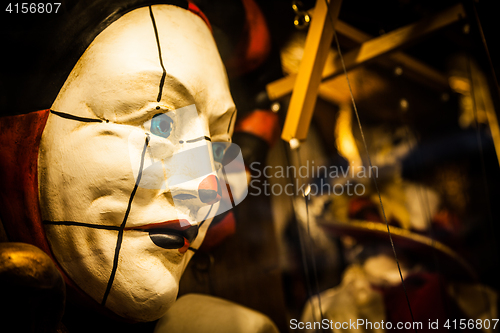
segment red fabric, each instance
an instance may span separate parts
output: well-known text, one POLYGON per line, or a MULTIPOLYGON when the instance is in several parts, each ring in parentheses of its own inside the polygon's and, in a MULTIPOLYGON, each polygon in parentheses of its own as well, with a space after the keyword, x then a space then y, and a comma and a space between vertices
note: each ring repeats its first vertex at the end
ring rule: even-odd
POLYGON ((9 240, 29 243, 38 247, 51 256, 51 254, 42 225, 38 196, 38 179, 37 167, 39 143, 49 114, 49 109, 24 115, 0 118, 0 139, 2 146, 0 153, 0 214, 9 240))
POLYGON ((211 25, 207 17, 206 16, 194 3, 190 2, 188 4, 188 10, 199 16, 207 25, 209 28, 211 32, 213 32, 212 29, 211 25))
POLYGON ((447 209, 443 209, 438 212, 432 217, 432 224, 442 232, 446 232, 452 235, 456 234, 456 230, 460 230, 463 229, 462 224, 459 218, 456 214, 452 212, 447 209))
POLYGON ((279 137, 280 132, 278 115, 272 112, 264 110, 254 110, 251 114, 239 121, 237 123, 235 127, 234 132, 246 132, 254 135, 264 140, 265 140, 271 148, 279 137))
POLYGON ((269 54, 271 47, 271 43, 270 34, 263 14, 254 0, 241 0, 245 8, 246 20, 243 35, 239 44, 237 45, 235 53, 227 62, 228 71, 231 76, 238 76, 254 70, 263 63, 269 54))
POLYGON ((351 199, 349 202, 348 209, 349 218, 372 221, 381 222, 383 221, 380 215, 378 210, 378 206, 368 198, 360 197, 351 199))
POLYGON ((232 211, 229 211, 219 222, 213 221, 212 224, 208 230, 204 240, 199 250, 207 251, 213 248, 224 241, 228 237, 236 232, 236 224, 234 215, 232 211))

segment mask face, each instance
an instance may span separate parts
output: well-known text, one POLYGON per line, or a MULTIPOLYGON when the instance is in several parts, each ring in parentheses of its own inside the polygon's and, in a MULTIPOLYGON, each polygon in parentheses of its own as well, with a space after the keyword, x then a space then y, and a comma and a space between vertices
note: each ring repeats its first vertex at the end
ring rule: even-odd
POLYGON ((193 253, 201 244, 211 221, 219 207, 222 190, 219 163, 230 140, 235 116, 235 108, 229 92, 225 71, 209 28, 199 17, 189 11, 170 5, 155 5, 134 10, 110 25, 90 45, 69 76, 52 107, 41 141, 39 157, 39 186, 42 215, 48 240, 55 257, 68 276, 87 294, 120 316, 139 321, 150 321, 160 318, 176 299, 179 279, 193 253))

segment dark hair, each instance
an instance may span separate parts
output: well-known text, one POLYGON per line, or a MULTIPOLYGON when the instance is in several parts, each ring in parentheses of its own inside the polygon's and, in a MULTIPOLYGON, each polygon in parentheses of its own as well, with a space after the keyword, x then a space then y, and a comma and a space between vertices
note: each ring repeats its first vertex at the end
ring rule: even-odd
POLYGON ((170 4, 188 9, 188 2, 184 0, 121 0, 117 1, 101 0, 63 0, 57 13, 15 14, 4 13, 2 20, 2 41, 4 45, 2 55, 4 61, 0 71, 1 76, 0 87, 0 116, 20 114, 50 108, 60 89, 78 60, 96 36, 112 23, 131 10, 154 4, 170 4))

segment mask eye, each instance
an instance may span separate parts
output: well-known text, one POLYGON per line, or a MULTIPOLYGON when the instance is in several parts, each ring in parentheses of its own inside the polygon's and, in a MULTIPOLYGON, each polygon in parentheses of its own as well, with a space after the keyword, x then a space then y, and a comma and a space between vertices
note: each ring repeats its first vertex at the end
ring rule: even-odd
POLYGON ((157 114, 152 118, 150 128, 151 133, 158 136, 165 138, 169 137, 173 129, 173 121, 170 117, 165 114, 161 113, 162 114, 157 114))
POLYGON ((223 160, 226 147, 224 143, 212 142, 213 155, 215 162, 222 163, 223 160))

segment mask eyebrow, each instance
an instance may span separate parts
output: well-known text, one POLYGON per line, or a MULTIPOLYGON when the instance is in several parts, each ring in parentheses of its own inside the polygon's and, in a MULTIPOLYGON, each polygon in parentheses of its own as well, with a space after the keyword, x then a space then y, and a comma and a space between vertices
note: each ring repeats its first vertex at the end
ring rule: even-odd
MULTIPOLYGON (((94 122, 101 123, 104 121, 101 119, 89 118, 81 117, 66 113, 53 110, 50 110, 50 114, 51 113, 65 119, 73 120, 83 122, 94 122)), ((108 122, 108 120, 105 121, 108 122)))

